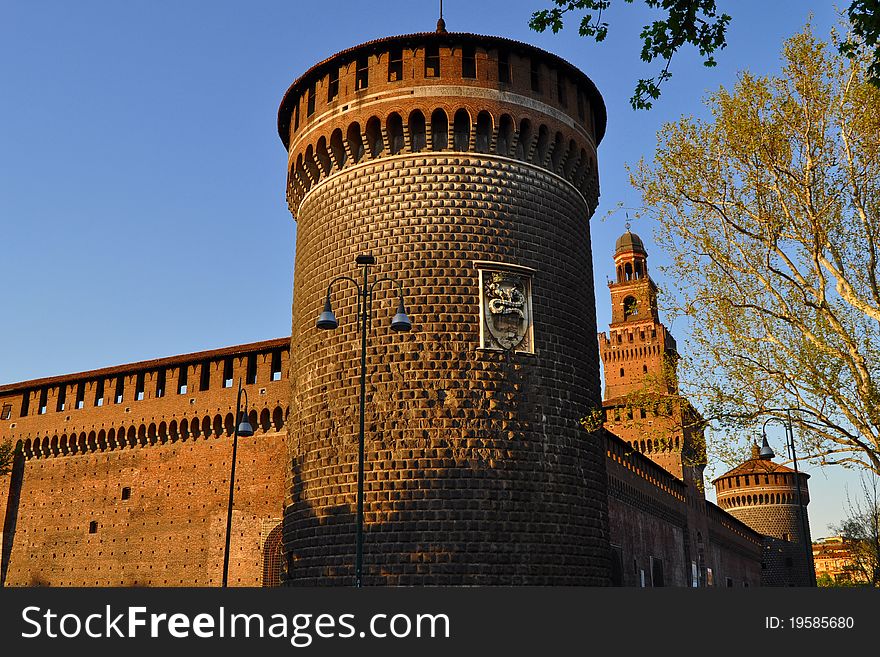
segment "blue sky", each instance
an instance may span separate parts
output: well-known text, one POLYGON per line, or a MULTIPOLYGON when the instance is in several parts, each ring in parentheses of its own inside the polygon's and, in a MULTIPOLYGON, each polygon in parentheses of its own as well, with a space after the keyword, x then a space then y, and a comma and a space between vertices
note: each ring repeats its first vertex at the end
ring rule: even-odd
MULTIPOLYGON (((382 36, 434 30, 437 17, 437 1, 210 2, 9 1, 4 2, 0 24, 0 259, 3 295, 0 335, 0 384, 289 335, 296 230, 284 200, 286 154, 276 132, 276 110, 286 88, 311 65, 344 48, 382 36)), ((574 21, 559 35, 533 33, 527 25, 531 11, 549 5, 549 0, 447 0, 443 7, 448 30, 498 35, 525 41, 559 54, 589 75, 602 93, 610 115, 606 136, 599 150, 601 203, 592 223, 599 330, 606 328, 610 315, 605 277, 610 274, 614 238, 623 230, 623 214, 604 216, 620 202, 635 208, 640 200, 629 187, 624 167, 652 154, 661 125, 684 114, 703 115, 701 99, 708 90, 732 83, 743 68, 759 74, 778 71, 781 41, 801 29, 811 12, 817 33, 824 36, 836 21, 832 2, 813 0, 719 0, 719 9, 733 15, 726 49, 717 55, 718 67, 706 69, 695 52, 682 52, 673 59, 672 75, 653 111, 635 113, 627 103, 637 79, 655 75, 657 66, 640 63, 638 32, 654 16, 638 3, 613 2, 608 40, 599 45, 578 37, 574 21)), ((827 534, 826 525, 839 519, 845 503, 845 484, 855 482, 854 474, 836 469, 807 468, 812 473, 810 514, 814 537, 827 534)), ((635 223, 633 229, 646 240, 655 277, 663 255, 651 247, 652 225, 635 223)), ((670 325, 685 349, 684 325, 670 325)), ((781 431, 770 435, 781 453, 781 431)))

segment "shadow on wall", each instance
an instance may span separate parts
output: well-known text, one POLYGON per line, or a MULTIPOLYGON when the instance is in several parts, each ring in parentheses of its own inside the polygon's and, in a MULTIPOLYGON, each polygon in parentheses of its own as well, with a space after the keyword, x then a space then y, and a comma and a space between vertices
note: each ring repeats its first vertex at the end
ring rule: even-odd
MULTIPOLYGON (((607 585, 610 567, 608 549, 595 546, 608 537, 601 518, 590 517, 586 495, 605 495, 605 491, 591 491, 573 481, 568 475, 549 468, 543 471, 479 468, 467 465, 434 470, 417 478, 391 480, 372 476, 368 466, 365 476, 365 517, 362 579, 365 586, 522 585, 607 585)), ((304 495, 300 463, 293 464, 293 500, 285 514, 285 531, 291 551, 285 554, 282 584, 316 586, 354 586, 356 549, 355 479, 350 486, 352 503, 328 507, 320 517, 304 495)))

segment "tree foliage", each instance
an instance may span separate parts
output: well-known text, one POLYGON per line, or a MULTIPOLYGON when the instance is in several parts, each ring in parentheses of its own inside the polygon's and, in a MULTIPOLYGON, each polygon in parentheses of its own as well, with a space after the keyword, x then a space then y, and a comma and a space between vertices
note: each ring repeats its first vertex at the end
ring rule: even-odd
POLYGON ((5 441, 0 443, 0 475, 7 474, 11 471, 12 464, 14 453, 14 449, 11 442, 5 441))
MULTIPOLYGON (((672 57, 679 48, 687 44, 697 47, 707 67, 715 66, 714 52, 726 46, 725 35, 730 16, 716 14, 715 0, 643 0, 647 6, 664 10, 666 17, 644 26, 640 35, 643 45, 640 57, 645 63, 660 59, 666 63, 654 78, 639 79, 630 102, 634 109, 650 109, 653 101, 660 97, 660 84, 671 77, 670 66, 672 57)), ((602 13, 611 6, 611 0, 553 0, 555 7, 534 12, 529 23, 532 29, 542 32, 549 28, 554 34, 563 28, 563 15, 571 11, 584 10, 588 12, 581 19, 579 30, 581 36, 592 37, 599 43, 607 37, 609 23, 602 21, 602 13)), ((633 0, 624 0, 627 4, 632 4, 633 0)))
MULTIPOLYGON (((671 77, 670 67, 672 57, 682 46, 691 45, 697 48, 707 67, 715 66, 714 52, 726 48, 726 30, 732 18, 726 14, 718 14, 715 0, 642 0, 648 8, 662 10, 662 18, 644 26, 640 34, 642 42, 641 59, 647 63, 659 58, 665 65, 654 78, 639 79, 630 102, 634 109, 650 109, 660 95, 660 85, 671 77)), ((837 45, 840 52, 853 59, 859 59, 866 47, 871 51, 871 62, 868 68, 868 80, 880 89, 880 0, 853 0, 846 11, 854 37, 837 45)), ((603 20, 603 13, 611 7, 611 0, 552 0, 553 7, 536 11, 531 16, 529 26, 536 31, 543 32, 549 28, 555 34, 563 28, 564 16, 570 12, 587 12, 580 19, 579 34, 601 43, 608 35, 609 23, 603 20)), ((635 0, 622 0, 629 5, 635 0)))
POLYGON ((848 495, 848 512, 845 520, 831 529, 842 537, 851 557, 851 567, 854 581, 865 582, 874 587, 880 587, 880 486, 876 477, 871 477, 870 483, 864 476, 860 479, 861 496, 854 500, 848 495))
POLYGON ((659 221, 658 242, 671 257, 670 276, 678 301, 673 308, 692 320, 691 341, 678 371, 684 391, 696 400, 707 420, 720 420, 732 428, 746 428, 767 417, 787 418, 786 408, 802 409, 792 414, 804 457, 824 459, 831 454, 836 460, 880 472, 880 182, 880 90, 869 83, 870 49, 862 46, 850 59, 814 36, 809 26, 783 44, 783 71, 777 78, 742 74, 733 89, 720 89, 705 100, 712 119, 685 118, 663 126, 653 163, 642 162, 631 174, 632 183, 642 194, 645 213, 659 221))

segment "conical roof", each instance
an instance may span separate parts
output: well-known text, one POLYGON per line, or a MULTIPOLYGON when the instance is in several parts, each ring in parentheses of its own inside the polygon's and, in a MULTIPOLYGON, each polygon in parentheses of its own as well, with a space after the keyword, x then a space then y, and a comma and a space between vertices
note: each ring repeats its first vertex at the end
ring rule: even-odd
POLYGON ((627 229, 628 230, 616 240, 615 247, 615 255, 627 252, 635 252, 647 255, 644 245, 640 237, 636 234, 627 229))

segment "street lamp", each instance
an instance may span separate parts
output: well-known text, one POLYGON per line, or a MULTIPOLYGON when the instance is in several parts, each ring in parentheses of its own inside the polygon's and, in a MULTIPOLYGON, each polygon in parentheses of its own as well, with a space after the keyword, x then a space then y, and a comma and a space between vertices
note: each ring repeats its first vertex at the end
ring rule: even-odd
POLYGON ((353 278, 346 276, 340 276, 333 279, 328 286, 324 307, 316 323, 317 328, 323 330, 335 330, 338 326, 338 322, 332 310, 331 301, 332 286, 338 281, 345 280, 354 284, 357 290, 359 299, 358 309, 361 335, 360 391, 358 454, 356 552, 355 586, 361 588, 362 579, 363 545, 364 452, 367 336, 372 300, 372 292, 376 285, 385 281, 393 283, 398 288, 399 300, 397 311, 391 321, 391 329, 395 331, 408 331, 413 327, 405 309, 403 289, 395 279, 385 276, 375 280, 371 285, 368 281, 368 269, 377 262, 371 254, 361 254, 356 257, 356 263, 362 266, 362 283, 360 284, 353 278))
POLYGON ((254 435, 254 430, 247 418, 247 394, 241 385, 241 379, 239 378, 235 410, 237 417, 234 424, 233 445, 231 461, 230 487, 229 491, 228 502, 224 559, 222 583, 222 587, 228 587, 228 573, 233 503, 235 471, 237 450, 237 440, 238 436, 248 437, 254 435), (241 398, 244 394, 245 401, 244 410, 241 410, 241 398))
POLYGON ((807 540, 807 533, 805 511, 802 501, 801 485, 794 443, 794 437, 791 416, 791 411, 800 409, 784 409, 788 419, 772 417, 767 418, 762 425, 762 446, 759 453, 761 458, 766 459, 774 458, 775 454, 768 442, 765 430, 768 423, 775 420, 783 423, 785 429, 786 447, 790 452, 796 477, 795 478, 797 499, 799 510, 799 517, 801 526, 802 540, 806 559, 805 564, 809 571, 809 580, 812 586, 816 586, 814 569, 810 567, 812 559, 812 549, 807 540))

